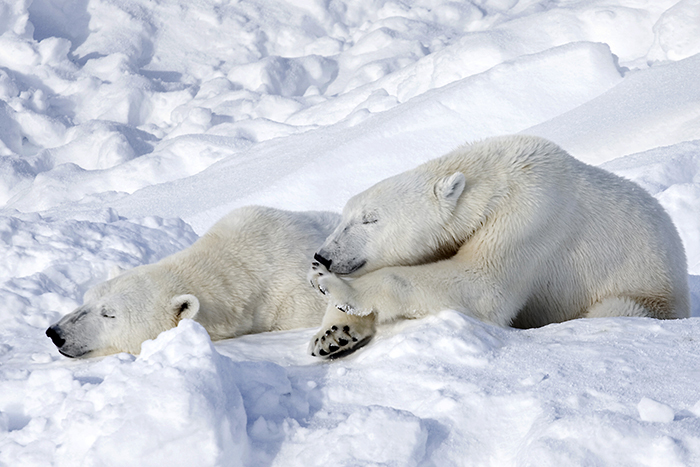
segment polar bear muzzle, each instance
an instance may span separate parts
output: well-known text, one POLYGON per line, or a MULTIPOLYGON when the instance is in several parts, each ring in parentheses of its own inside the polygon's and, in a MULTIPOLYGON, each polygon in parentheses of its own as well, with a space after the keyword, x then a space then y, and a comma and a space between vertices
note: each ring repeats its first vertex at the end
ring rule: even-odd
POLYGON ((319 254, 320 253, 315 253, 314 256, 314 260, 316 260, 330 271, 332 262, 332 260, 327 259, 319 254))
POLYGON ((358 271, 365 266, 367 260, 361 260, 354 256, 346 259, 343 258, 339 259, 330 259, 327 257, 332 255, 322 249, 314 254, 314 260, 322 265, 330 272, 340 275, 350 275, 358 271))
POLYGON ((112 322, 114 317, 110 315, 103 309, 99 312, 84 306, 65 316, 59 321, 48 328, 45 333, 52 341, 62 355, 73 358, 88 356, 101 347, 100 340, 106 330, 100 320, 112 322))
POLYGON ((67 344, 63 331, 58 324, 54 324, 46 330, 46 334, 52 341, 62 355, 71 358, 75 358, 83 356, 90 352, 86 348, 85 350, 84 346, 76 343, 71 344, 67 344))
POLYGON ((60 349, 65 343, 65 339, 61 335, 60 328, 56 325, 50 327, 46 330, 46 334, 52 341, 56 347, 60 349))

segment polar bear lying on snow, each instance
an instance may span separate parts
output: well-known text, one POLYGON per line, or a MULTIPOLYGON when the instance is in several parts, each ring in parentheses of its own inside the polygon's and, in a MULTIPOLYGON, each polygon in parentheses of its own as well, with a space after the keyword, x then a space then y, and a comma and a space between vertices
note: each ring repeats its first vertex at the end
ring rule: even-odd
POLYGON ((580 317, 636 317, 677 318, 690 316, 686 263, 683 246, 669 216, 652 196, 632 182, 574 159, 553 143, 537 137, 506 136, 467 145, 409 171, 385 180, 349 200, 343 212, 341 223, 320 248, 308 276, 313 285, 330 298, 320 332, 310 342, 310 354, 324 356, 343 353, 364 343, 374 334, 375 321, 384 322, 399 318, 415 318, 450 308, 498 326, 535 327, 580 317))
POLYGON ((201 323, 214 340, 267 331, 319 326, 327 301, 308 287, 305 270, 313 253, 339 222, 340 215, 320 212, 295 213, 260 207, 246 207, 234 211, 218 222, 193 245, 154 264, 136 267, 90 289, 85 295, 83 305, 49 328, 46 332, 63 355, 70 357, 97 356, 120 352, 139 353, 142 341, 154 338, 161 332, 176 326, 181 319, 190 318, 201 323))

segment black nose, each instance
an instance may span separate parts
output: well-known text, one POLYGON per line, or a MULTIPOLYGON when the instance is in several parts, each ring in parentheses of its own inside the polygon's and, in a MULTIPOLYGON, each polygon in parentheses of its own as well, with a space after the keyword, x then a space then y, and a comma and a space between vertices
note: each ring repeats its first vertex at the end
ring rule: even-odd
POLYGON ((330 271, 331 263, 332 265, 332 260, 327 259, 322 256, 318 253, 317 253, 315 254, 314 255, 314 260, 318 261, 319 263, 323 265, 330 271))
POLYGON ((54 345, 59 348, 63 346, 65 344, 65 340, 61 337, 59 332, 57 326, 52 326, 47 329, 46 334, 53 341, 54 345))

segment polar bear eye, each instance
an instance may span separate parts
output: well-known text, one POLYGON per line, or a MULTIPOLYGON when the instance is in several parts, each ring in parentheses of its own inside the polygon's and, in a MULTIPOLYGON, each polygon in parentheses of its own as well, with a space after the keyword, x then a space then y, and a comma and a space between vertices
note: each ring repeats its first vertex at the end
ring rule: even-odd
POLYGON ((105 309, 103 308, 101 311, 101 315, 103 318, 107 318, 112 319, 116 318, 116 316, 110 313, 105 309))
POLYGON ((373 213, 369 214, 366 214, 363 216, 362 223, 364 225, 377 223, 378 221, 377 215, 373 213))

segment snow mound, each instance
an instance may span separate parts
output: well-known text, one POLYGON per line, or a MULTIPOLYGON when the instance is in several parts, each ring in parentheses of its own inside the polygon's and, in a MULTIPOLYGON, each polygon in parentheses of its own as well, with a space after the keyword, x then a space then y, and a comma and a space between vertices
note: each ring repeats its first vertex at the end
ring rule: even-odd
POLYGON ((218 464, 241 465, 247 448, 246 419, 242 398, 230 378, 235 369, 232 362, 215 351, 205 330, 195 322, 183 320, 177 328, 165 332, 154 341, 144 343, 144 353, 136 359, 125 355, 105 359, 97 366, 105 376, 98 385, 92 375, 92 383, 72 385, 80 387, 70 393, 54 416, 54 425, 62 427, 57 439, 57 461, 62 464, 113 465, 131 465, 214 465, 218 464))

